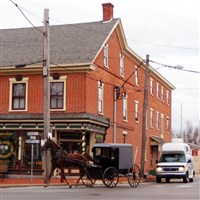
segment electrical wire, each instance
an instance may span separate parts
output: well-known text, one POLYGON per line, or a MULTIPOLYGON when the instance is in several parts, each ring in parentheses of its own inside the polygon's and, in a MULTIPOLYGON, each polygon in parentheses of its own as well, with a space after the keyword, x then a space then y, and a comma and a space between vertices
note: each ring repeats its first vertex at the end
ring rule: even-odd
POLYGON ((164 67, 175 69, 179 70, 193 73, 197 73, 200 74, 200 71, 197 71, 185 69, 181 66, 180 65, 176 66, 173 66, 164 64, 151 60, 148 61, 151 62, 155 64, 160 65, 164 67))
POLYGON ((132 76, 135 72, 137 70, 138 70, 145 60, 143 59, 140 63, 131 74, 124 82, 122 86, 123 87, 126 83, 132 76))
MULTIPOLYGON (((148 41, 143 41, 132 39, 125 37, 123 37, 124 40, 129 41, 140 43, 141 43, 154 46, 158 46, 162 47, 169 48, 181 49, 186 50, 199 51, 200 49, 198 48, 185 47, 177 46, 167 45, 155 43, 147 42, 148 41)), ((98 30, 94 30, 79 26, 79 24, 67 24, 81 29, 82 29, 98 33, 105 35, 107 35, 107 34, 98 30)), ((58 22, 65 24, 66 24, 66 22, 59 20, 53 19, 55 18, 49 18, 51 19, 58 22)), ((117 36, 112 36, 115 37, 117 36)))
POLYGON ((43 34, 45 34, 33 24, 24 13, 18 5, 18 4, 15 3, 11 0, 10 1, 11 3, 15 5, 25 18, 31 25, 33 27, 38 31, 43 34))
MULTIPOLYGON (((154 46, 159 46, 169 48, 184 49, 186 50, 199 51, 200 49, 198 48, 183 47, 177 46, 166 45, 162 44, 154 43, 143 41, 133 39, 129 39, 129 38, 124 37, 122 38, 128 41, 132 41, 134 42, 146 44, 154 46)), ((21 7, 22 8, 20 5, 21 8, 20 8, 19 8, 18 4, 15 3, 11 0, 10 0, 19 10, 30 24, 36 29, 43 34, 43 32, 36 27, 27 17, 22 10, 21 7)), ((106 33, 100 31, 94 30, 96 31, 87 28, 78 26, 78 24, 69 24, 71 25, 79 28, 82 29, 98 33, 102 34, 107 35, 106 33)), ((51 19, 58 22, 65 23, 66 23, 66 22, 52 18, 49 19, 51 19)), ((25 9, 23 9, 29 12, 30 14, 31 12, 25 9)), ((37 17, 39 18, 38 15, 37 17)), ((32 14, 33 16, 33 13, 32 14)))

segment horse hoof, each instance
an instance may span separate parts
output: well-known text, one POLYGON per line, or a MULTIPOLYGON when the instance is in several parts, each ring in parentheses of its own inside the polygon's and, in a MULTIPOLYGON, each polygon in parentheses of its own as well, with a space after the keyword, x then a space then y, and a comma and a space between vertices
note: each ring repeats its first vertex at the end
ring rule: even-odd
POLYGON ((72 187, 72 185, 69 185, 70 190, 72 187))

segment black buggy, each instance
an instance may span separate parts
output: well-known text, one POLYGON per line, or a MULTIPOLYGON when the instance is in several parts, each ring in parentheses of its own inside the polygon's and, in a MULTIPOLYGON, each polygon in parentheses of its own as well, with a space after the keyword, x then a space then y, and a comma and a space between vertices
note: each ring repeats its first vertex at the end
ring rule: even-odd
POLYGON ((119 181, 119 177, 127 177, 129 185, 132 187, 136 187, 139 185, 141 177, 140 169, 137 165, 133 163, 133 152, 132 145, 130 144, 110 143, 104 144, 106 143, 99 143, 94 145, 92 150, 94 159, 97 161, 98 165, 88 165, 87 164, 86 169, 91 177, 89 178, 85 175, 82 176, 82 181, 84 185, 89 186, 93 185, 97 179, 102 180, 103 183, 106 187, 111 188, 115 187, 118 183, 119 181))

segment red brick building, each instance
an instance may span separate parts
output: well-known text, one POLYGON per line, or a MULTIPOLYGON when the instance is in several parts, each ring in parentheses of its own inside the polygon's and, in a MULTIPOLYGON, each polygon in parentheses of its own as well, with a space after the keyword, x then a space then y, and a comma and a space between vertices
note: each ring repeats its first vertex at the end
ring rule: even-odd
MULTIPOLYGON (((144 95, 145 69, 145 62, 132 50, 128 47, 121 20, 113 17, 113 4, 103 4, 103 21, 66 25, 50 26, 50 77, 50 106, 52 135, 55 141, 68 151, 78 152, 87 151, 91 153, 91 148, 95 142, 106 142, 129 143, 133 144, 135 162, 140 165, 142 137, 142 119, 144 95)), ((31 143, 34 139, 34 169, 41 169, 41 148, 40 144, 43 137, 44 84, 43 75, 43 41, 42 26, 37 29, 33 28, 7 29, 1 31, 1 43, 0 50, 2 54, 0 64, 0 156, 1 162, 9 162, 10 170, 27 173, 30 169, 31 143)), ((146 119, 146 134, 145 171, 154 168, 154 162, 158 157, 160 145, 165 141, 171 141, 171 97, 174 86, 155 70, 150 67, 149 75, 148 104, 146 119)))

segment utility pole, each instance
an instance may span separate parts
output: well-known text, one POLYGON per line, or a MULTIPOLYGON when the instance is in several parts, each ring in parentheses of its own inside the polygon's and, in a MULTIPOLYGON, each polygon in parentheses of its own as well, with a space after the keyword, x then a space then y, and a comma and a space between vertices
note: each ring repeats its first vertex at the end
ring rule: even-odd
POLYGON ((146 55, 146 66, 145 77, 144 94, 143 112, 142 129, 142 142, 141 159, 141 177, 144 178, 145 159, 146 142, 146 116, 148 104, 148 89, 149 73, 149 55, 146 55))
MULTIPOLYGON (((49 134, 51 130, 50 129, 50 80, 49 82, 50 74, 50 54, 49 35, 49 11, 50 10, 46 9, 44 11, 44 53, 43 70, 44 88, 44 134, 44 140, 48 139, 48 132, 49 134)), ((45 151, 44 154, 44 182, 47 183, 49 173, 50 169, 49 162, 50 164, 50 155, 48 151, 45 151)))

